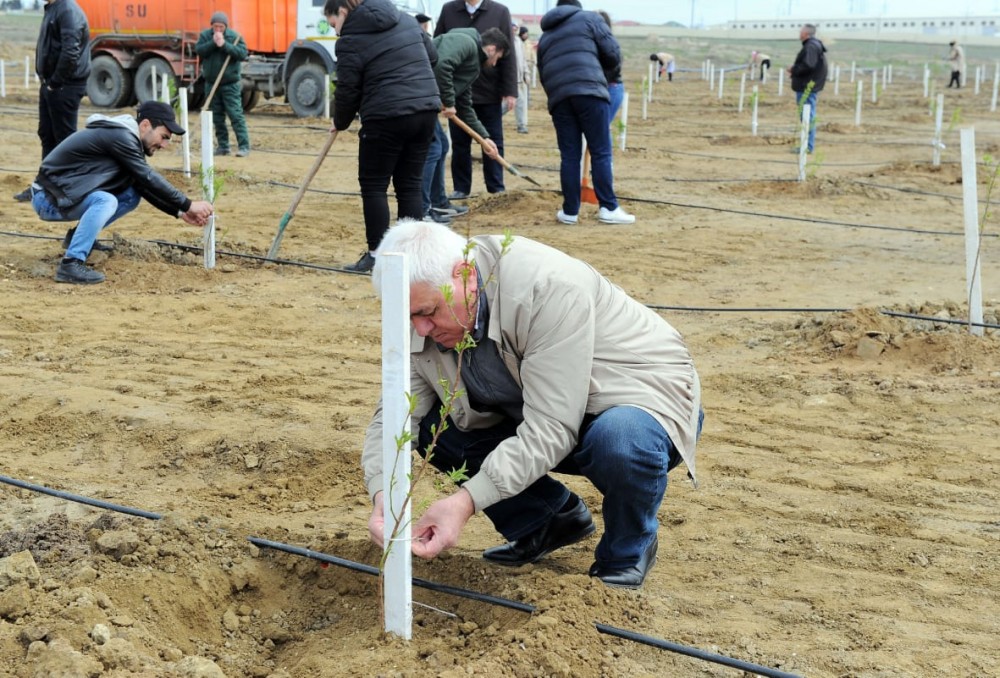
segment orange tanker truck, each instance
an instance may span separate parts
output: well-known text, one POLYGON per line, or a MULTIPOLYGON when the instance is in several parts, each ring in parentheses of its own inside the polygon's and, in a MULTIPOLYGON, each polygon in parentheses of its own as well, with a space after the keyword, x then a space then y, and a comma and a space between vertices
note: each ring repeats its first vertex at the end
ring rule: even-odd
POLYGON ((334 32, 322 16, 323 0, 120 0, 76 0, 88 17, 91 36, 92 71, 87 86, 87 93, 93 105, 117 108, 154 98, 152 73, 171 74, 178 86, 189 87, 189 106, 199 109, 212 85, 200 78, 200 64, 194 48, 200 32, 209 27, 209 18, 215 10, 225 12, 230 20, 230 27, 240 34, 248 47, 249 57, 242 68, 244 109, 250 111, 262 95, 267 99, 284 96, 298 117, 322 115, 329 74, 335 73, 334 32))

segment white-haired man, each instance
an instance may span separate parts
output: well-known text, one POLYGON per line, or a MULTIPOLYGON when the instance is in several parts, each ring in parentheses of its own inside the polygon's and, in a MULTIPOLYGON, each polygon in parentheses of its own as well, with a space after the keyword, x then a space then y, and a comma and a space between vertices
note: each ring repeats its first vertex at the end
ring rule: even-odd
MULTIPOLYGON (((483 557, 494 564, 515 566, 539 561, 554 550, 580 541, 596 530, 584 501, 549 474, 553 472, 586 476, 603 495, 604 530, 588 573, 613 587, 639 588, 656 558, 659 507, 666 489, 668 471, 683 460, 693 479, 695 446, 701 423, 699 379, 690 355, 679 333, 658 315, 633 299, 584 262, 538 242, 520 237, 507 244, 501 236, 475 236, 469 257, 464 254, 469 241, 441 224, 404 220, 388 230, 378 252, 403 252, 410 256, 410 310, 414 333, 411 354, 411 391, 417 402, 412 418, 417 447, 423 454, 442 418, 441 403, 457 392, 448 416, 448 425, 434 447, 431 464, 445 471, 465 465, 469 478, 455 493, 430 505, 413 526, 411 549, 415 555, 429 559, 456 545, 468 519, 482 510, 509 543, 485 550, 483 557), (454 350, 467 334, 476 343, 471 349, 454 350), (461 385, 455 383, 461 359, 461 385)), ((369 523, 370 537, 380 545, 384 537, 381 454, 382 416, 380 404, 366 433, 362 465, 374 507, 369 523)), ((380 294, 381 268, 377 255, 372 281, 380 294)))

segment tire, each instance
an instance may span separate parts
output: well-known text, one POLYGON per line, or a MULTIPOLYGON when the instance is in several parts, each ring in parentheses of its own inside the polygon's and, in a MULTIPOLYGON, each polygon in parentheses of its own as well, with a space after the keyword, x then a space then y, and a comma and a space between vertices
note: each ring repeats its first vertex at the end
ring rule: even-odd
POLYGON ((140 64, 135 75, 134 90, 139 103, 150 100, 158 100, 160 92, 152 92, 151 76, 154 67, 157 73, 158 82, 160 82, 164 74, 169 74, 172 79, 175 77, 172 69, 169 63, 164 59, 160 57, 151 57, 140 64))
POLYGON ((189 111, 196 111, 201 109, 207 96, 204 86, 204 79, 200 77, 188 86, 188 107, 189 111))
POLYGON ((248 113, 254 109, 259 102, 261 96, 261 92, 251 86, 249 89, 244 82, 244 87, 241 91, 242 106, 244 113, 248 113))
POLYGON ((325 102, 324 98, 328 84, 328 76, 326 72, 321 66, 314 63, 304 63, 294 70, 289 80, 286 99, 298 117, 318 117, 323 114, 325 102))
POLYGON ((133 92, 133 84, 131 72, 124 70, 120 64, 112 57, 107 55, 99 55, 92 60, 90 76, 87 81, 86 92, 92 104, 99 107, 122 108, 130 102, 133 92))

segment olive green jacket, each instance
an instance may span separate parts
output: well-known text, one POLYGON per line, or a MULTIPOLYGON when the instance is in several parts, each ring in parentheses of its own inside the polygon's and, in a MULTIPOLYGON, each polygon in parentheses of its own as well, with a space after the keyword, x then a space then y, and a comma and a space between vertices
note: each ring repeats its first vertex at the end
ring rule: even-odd
POLYGON ((248 49, 244 40, 232 28, 227 28, 224 33, 225 39, 222 47, 216 46, 213 39, 213 30, 209 28, 201 32, 194 51, 200 56, 201 71, 206 83, 206 93, 213 86, 228 56, 229 60, 220 84, 228 84, 239 82, 241 78, 241 63, 248 57, 248 49))

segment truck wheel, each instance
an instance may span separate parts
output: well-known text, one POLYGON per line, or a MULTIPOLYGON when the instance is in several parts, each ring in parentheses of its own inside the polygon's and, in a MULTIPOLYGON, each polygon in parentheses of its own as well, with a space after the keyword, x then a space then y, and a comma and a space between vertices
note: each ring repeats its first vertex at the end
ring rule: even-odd
POLYGON ((296 115, 300 117, 317 117, 323 115, 326 90, 328 86, 328 77, 326 71, 319 65, 312 63, 305 63, 294 70, 289 80, 286 98, 296 115))
POLYGON ((130 72, 123 69, 119 63, 112 57, 107 55, 99 55, 92 60, 91 71, 86 87, 87 94, 94 106, 103 107, 119 108, 127 105, 132 95, 132 76, 130 72))
POLYGON ((259 102, 261 94, 261 92, 255 88, 251 89, 245 88, 241 91, 242 106, 245 113, 247 113, 253 110, 259 102))
POLYGON ((162 77, 167 73, 172 80, 175 76, 170 65, 165 59, 158 57, 152 57, 142 62, 136 71, 134 87, 135 93, 139 103, 149 100, 158 100, 161 90, 153 91, 151 79, 152 72, 155 67, 158 80, 158 88, 162 87, 162 77))

